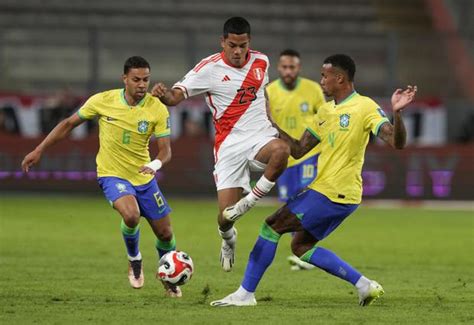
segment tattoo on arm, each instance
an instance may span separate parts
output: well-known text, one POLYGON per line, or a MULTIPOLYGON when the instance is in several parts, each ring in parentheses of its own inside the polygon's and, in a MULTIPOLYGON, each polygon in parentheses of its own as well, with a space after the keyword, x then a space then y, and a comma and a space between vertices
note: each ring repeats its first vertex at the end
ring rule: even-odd
POLYGON ((390 145, 394 148, 401 149, 405 146, 406 142, 406 130, 400 113, 394 115, 394 125, 388 122, 383 124, 380 128, 379 132, 377 136, 390 145))

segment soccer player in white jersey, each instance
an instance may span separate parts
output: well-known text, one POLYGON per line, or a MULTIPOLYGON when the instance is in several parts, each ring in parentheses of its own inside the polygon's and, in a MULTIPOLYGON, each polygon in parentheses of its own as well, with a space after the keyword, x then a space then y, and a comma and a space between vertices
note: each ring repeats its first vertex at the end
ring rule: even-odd
POLYGON ((264 89, 268 81, 269 60, 266 55, 249 49, 250 41, 250 24, 243 17, 232 17, 225 22, 221 39, 222 52, 211 55, 200 62, 169 90, 162 82, 153 87, 152 94, 156 96, 166 105, 173 106, 192 96, 203 94, 209 107, 212 112, 216 131, 214 151, 215 162, 214 174, 217 190, 219 212, 218 217, 219 233, 222 238, 220 261, 224 271, 230 271, 233 267, 236 238, 237 234, 233 224, 261 198, 269 192, 286 167, 290 151, 288 145, 278 137, 278 132, 267 118, 264 89), (264 173, 252 190, 250 187, 250 166, 262 169, 264 173))

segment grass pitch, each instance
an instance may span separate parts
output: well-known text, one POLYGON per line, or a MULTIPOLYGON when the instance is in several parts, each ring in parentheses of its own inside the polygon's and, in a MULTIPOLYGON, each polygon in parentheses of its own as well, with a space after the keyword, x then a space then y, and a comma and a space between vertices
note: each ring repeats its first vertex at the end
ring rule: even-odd
POLYGON ((320 245, 337 253, 367 276, 380 282, 387 293, 372 306, 365 308, 357 306, 357 295, 352 286, 319 270, 291 272, 285 258, 289 253, 289 235, 282 238, 274 262, 265 275, 257 292, 258 306, 242 308, 214 308, 209 306, 209 301, 221 298, 236 289, 241 281, 249 253, 264 217, 274 211, 276 207, 256 207, 237 223, 239 234, 236 266, 232 273, 223 273, 218 262, 220 242, 216 229, 216 203, 212 201, 170 200, 173 224, 179 249, 189 252, 196 268, 192 281, 184 286, 182 299, 164 298, 162 286, 153 278, 157 262, 153 235, 146 222, 142 220, 141 252, 144 257, 145 287, 138 291, 128 286, 126 253, 120 233, 120 218, 102 197, 36 196, 1 196, 0 200, 0 324, 45 323, 49 324, 96 323, 227 324, 271 324, 300 323, 323 324, 334 323, 349 324, 412 323, 435 324, 474 323, 474 217, 472 211, 433 211, 410 208, 387 210, 362 207, 320 245))

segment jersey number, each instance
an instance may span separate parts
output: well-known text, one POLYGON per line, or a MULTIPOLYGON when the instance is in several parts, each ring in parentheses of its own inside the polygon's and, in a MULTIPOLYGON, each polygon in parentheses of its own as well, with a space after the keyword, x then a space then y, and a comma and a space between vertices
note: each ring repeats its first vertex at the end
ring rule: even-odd
POLYGON ((131 132, 127 130, 125 130, 123 131, 122 142, 124 144, 130 144, 131 134, 131 132))
POLYGON ((241 88, 237 90, 237 92, 239 96, 239 103, 242 104, 246 104, 253 101, 257 98, 256 89, 254 86, 246 88, 241 88))
POLYGON ((314 165, 303 165, 303 178, 307 179, 309 178, 313 178, 314 176, 315 169, 314 165))

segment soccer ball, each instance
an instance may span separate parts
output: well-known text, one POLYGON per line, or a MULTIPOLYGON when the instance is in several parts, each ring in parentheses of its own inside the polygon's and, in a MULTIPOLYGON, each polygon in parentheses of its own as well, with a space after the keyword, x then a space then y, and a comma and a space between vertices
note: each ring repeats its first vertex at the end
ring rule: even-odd
POLYGON ((158 275, 162 281, 169 283, 173 285, 183 285, 188 282, 191 278, 194 270, 193 262, 191 258, 187 253, 180 251, 170 251, 161 257, 159 264, 158 271, 158 275))

